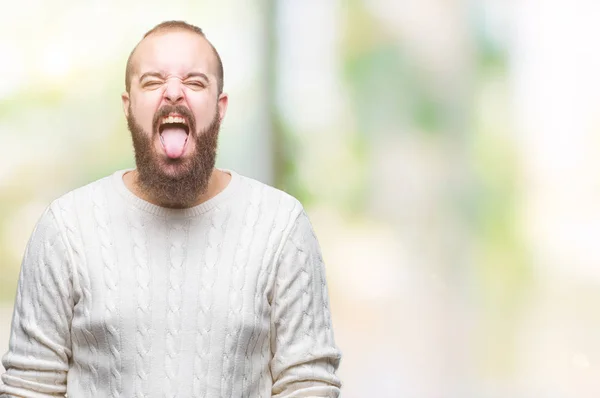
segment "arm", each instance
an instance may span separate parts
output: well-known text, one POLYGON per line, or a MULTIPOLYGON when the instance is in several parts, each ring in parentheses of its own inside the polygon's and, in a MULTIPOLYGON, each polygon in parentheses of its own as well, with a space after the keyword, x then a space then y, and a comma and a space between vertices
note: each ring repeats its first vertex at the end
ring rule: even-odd
POLYGON ((307 215, 302 211, 296 220, 283 246, 278 259, 272 304, 271 335, 271 348, 273 356, 271 362, 271 372, 273 379, 272 396, 279 398, 306 397, 339 397, 341 384, 335 373, 339 365, 341 354, 334 341, 324 266, 321 256, 320 248, 307 215))
POLYGON ((28 243, 21 266, 11 330, 9 349, 2 359, 2 363, 7 372, 1 376, 0 397, 49 397, 64 396, 71 352, 70 328, 73 312, 72 275, 70 271, 66 244, 52 211, 48 208, 38 222, 28 243))

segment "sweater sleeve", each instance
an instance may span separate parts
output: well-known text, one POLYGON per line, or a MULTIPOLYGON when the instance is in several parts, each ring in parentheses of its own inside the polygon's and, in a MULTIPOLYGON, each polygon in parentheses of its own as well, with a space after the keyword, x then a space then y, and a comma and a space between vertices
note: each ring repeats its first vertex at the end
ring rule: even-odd
POLYGON ((53 397, 65 395, 67 376, 71 354, 70 328, 73 312, 72 275, 70 270, 66 244, 53 212, 48 208, 38 222, 27 245, 21 266, 13 315, 8 352, 2 357, 2 363, 7 371, 1 376, 0 397, 53 397))
POLYGON ((303 210, 296 220, 283 246, 278 259, 273 295, 271 327, 271 348, 273 357, 270 366, 273 379, 272 396, 279 398, 306 397, 338 397, 340 393, 341 383, 336 374, 341 358, 341 353, 335 344, 330 313, 325 271, 320 248, 307 215, 303 210))

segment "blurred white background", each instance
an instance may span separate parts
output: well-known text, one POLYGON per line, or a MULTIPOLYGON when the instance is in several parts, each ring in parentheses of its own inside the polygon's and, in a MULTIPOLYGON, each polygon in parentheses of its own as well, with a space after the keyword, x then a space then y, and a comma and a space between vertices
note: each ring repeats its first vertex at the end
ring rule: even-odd
POLYGON ((67 191, 133 163, 132 147, 120 103, 126 58, 143 33, 163 20, 182 19, 201 27, 222 55, 230 107, 221 135, 218 164, 291 192, 305 204, 320 240, 326 262, 336 339, 344 354, 339 374, 344 382, 343 396, 391 398, 596 397, 600 395, 600 210, 600 47, 600 3, 587 0, 324 0, 180 1, 20 1, 0 15, 0 136, 3 145, 0 168, 0 350, 5 353, 21 256, 35 222, 49 202, 67 191))

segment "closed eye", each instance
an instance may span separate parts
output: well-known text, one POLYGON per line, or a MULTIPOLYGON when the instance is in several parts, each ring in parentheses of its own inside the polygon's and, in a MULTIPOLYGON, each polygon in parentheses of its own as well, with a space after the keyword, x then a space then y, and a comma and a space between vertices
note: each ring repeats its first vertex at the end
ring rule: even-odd
POLYGON ((205 88, 206 86, 203 82, 199 81, 187 81, 185 84, 193 88, 198 88, 196 89, 205 88))
POLYGON ((144 89, 145 88, 150 88, 150 89, 159 87, 162 83, 163 82, 157 81, 149 81, 143 84, 144 89))

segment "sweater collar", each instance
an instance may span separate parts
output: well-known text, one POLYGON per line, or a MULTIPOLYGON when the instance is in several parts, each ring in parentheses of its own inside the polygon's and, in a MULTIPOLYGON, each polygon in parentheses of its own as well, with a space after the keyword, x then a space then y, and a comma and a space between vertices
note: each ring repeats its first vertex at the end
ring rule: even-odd
POLYGON ((127 188, 123 180, 124 173, 134 170, 133 168, 119 170, 113 173, 112 178, 113 185, 122 197, 130 204, 141 210, 160 217, 169 218, 184 218, 195 217, 205 213, 213 209, 227 200, 237 189, 240 183, 240 178, 239 174, 232 170, 224 169, 218 169, 231 175, 231 179, 226 187, 216 195, 210 199, 198 205, 189 208, 181 209, 175 209, 159 206, 151 203, 137 196, 127 188))

